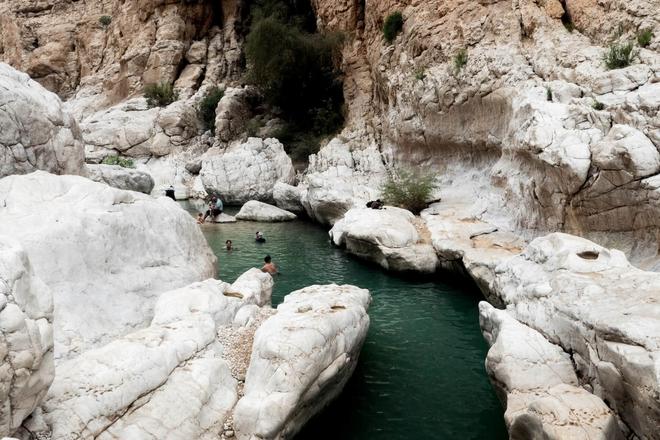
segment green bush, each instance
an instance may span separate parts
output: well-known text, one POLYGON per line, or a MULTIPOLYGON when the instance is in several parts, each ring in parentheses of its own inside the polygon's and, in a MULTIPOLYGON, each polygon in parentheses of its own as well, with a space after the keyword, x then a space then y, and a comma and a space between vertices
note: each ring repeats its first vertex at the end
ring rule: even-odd
POLYGON ((547 101, 552 102, 553 99, 553 95, 552 90, 550 87, 546 87, 546 97, 547 101))
POLYGON ((633 46, 633 42, 621 43, 615 43, 610 44, 608 51, 605 54, 603 60, 607 68, 611 70, 614 69, 624 68, 630 65, 637 54, 633 46))
POLYGON ((641 31, 637 34, 637 40, 640 47, 646 47, 650 44, 652 40, 654 35, 652 30, 650 29, 646 29, 641 31))
POLYGON ((427 207, 428 203, 433 191, 437 186, 434 175, 415 171, 403 170, 398 170, 390 176, 386 182, 382 186, 381 191, 385 202, 392 205, 407 209, 416 214, 427 207))
POLYGON ((468 58, 467 51, 464 49, 460 49, 454 57, 454 66, 457 72, 461 70, 467 63, 468 58))
POLYGON ((174 89, 172 85, 164 82, 157 84, 149 84, 144 87, 144 95, 147 100, 147 103, 150 108, 155 107, 165 107, 178 99, 178 94, 174 89))
POLYGON ((426 78, 426 74, 424 69, 419 69, 415 71, 415 79, 418 81, 422 81, 426 78))
POLYGON ((112 21, 112 17, 107 15, 106 15, 99 17, 99 22, 102 26, 106 27, 110 25, 112 21))
POLYGON ((388 16, 385 21, 383 25, 383 34, 385 39, 388 43, 392 43, 398 34, 402 31, 403 25, 403 17, 400 11, 396 11, 388 16))
POLYGON ((198 116, 202 122, 206 130, 210 130, 213 134, 215 131, 215 127, 216 109, 219 102, 224 95, 224 91, 217 87, 212 87, 206 95, 201 101, 198 108, 198 116))
POLYGON ((115 155, 113 156, 107 156, 103 159, 101 163, 107 165, 118 165, 125 168, 134 168, 134 163, 132 159, 124 158, 119 156, 115 155))
POLYGON ((572 33, 575 29, 574 25, 568 13, 566 13, 561 17, 561 21, 565 28, 569 33, 572 33))
POLYGON ((593 108, 598 111, 604 110, 605 106, 603 103, 596 100, 592 105, 593 108))

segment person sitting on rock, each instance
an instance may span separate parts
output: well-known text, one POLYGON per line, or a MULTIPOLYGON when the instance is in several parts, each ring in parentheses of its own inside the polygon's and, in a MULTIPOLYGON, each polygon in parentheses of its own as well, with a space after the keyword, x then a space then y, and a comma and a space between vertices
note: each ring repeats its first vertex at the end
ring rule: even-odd
POLYGON ((165 193, 166 197, 170 197, 172 200, 176 201, 175 194, 175 190, 173 186, 171 184, 169 188, 165 190, 165 193))
POLYGON ((197 217, 197 224, 203 224, 205 223, 205 219, 204 215, 200 212, 197 217))
POLYGON ((367 202, 366 206, 369 208, 374 209, 383 209, 384 203, 379 199, 376 200, 367 202))
POLYGON ((272 260, 270 255, 267 255, 264 259, 265 265, 261 268, 262 272, 268 273, 271 275, 279 274, 277 268, 273 262, 272 264, 272 260))
POLYGON ((223 213, 223 204, 221 200, 217 197, 213 196, 209 204, 209 208, 206 212, 204 216, 204 220, 205 219, 209 216, 215 217, 223 213))

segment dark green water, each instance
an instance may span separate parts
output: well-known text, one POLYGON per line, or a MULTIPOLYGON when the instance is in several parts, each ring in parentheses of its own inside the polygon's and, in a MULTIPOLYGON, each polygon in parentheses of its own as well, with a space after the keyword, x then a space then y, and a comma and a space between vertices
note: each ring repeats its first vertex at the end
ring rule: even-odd
POLYGON ((355 373, 340 397, 297 436, 295 440, 340 439, 380 440, 409 439, 507 439, 502 408, 489 383, 483 365, 487 349, 479 330, 477 304, 480 298, 474 287, 389 275, 380 269, 350 257, 342 250, 332 247, 325 230, 313 224, 298 221, 289 223, 261 223, 243 222, 221 225, 206 225, 201 229, 218 257, 219 277, 230 282, 250 267, 261 267, 264 255, 270 254, 282 273, 276 280, 273 296, 273 304, 281 302, 285 294, 308 285, 329 283, 350 284, 369 289, 374 297, 370 310, 371 326, 355 373), (263 244, 255 243, 253 237, 258 229, 268 240, 263 244), (239 250, 228 253, 223 246, 229 238, 239 250))

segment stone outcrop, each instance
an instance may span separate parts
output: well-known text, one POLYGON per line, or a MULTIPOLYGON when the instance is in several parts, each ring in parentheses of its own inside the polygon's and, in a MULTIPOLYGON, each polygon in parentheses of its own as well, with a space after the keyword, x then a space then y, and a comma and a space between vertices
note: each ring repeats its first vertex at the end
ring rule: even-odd
POLYGON ((105 183, 111 186, 119 189, 135 191, 141 192, 146 194, 150 194, 154 187, 154 183, 153 179, 149 174, 145 172, 123 167, 116 165, 93 165, 87 165, 88 177, 93 181, 105 183))
POLYGON ((328 285, 324 286, 311 286, 287 295, 283 303, 278 306, 276 314, 267 320, 256 332, 250 362, 245 381, 244 396, 239 400, 233 415, 234 425, 238 439, 267 438, 289 438, 296 434, 305 422, 337 396, 353 372, 369 326, 367 311, 371 298, 368 291, 351 286, 328 285))
POLYGON ((241 220, 269 222, 291 221, 296 219, 296 215, 292 213, 274 206, 264 203, 252 200, 244 204, 236 216, 236 219, 241 220))
POLYGON ((278 182, 293 184, 295 180, 295 174, 292 162, 280 142, 272 138, 264 140, 259 138, 249 138, 245 143, 236 142, 225 149, 217 151, 211 150, 204 155, 200 175, 206 192, 219 195, 226 204, 241 204, 251 200, 273 202, 273 188, 278 182))
POLYGON ((65 111, 59 98, 45 89, 26 75, 15 70, 6 64, 0 62, 0 178, 12 174, 23 174, 38 170, 43 170, 58 174, 84 174, 84 161, 80 130, 74 119, 65 111))
POLYGON ((257 91, 252 87, 243 87, 239 88, 227 88, 216 109, 215 130, 216 137, 222 142, 229 142, 235 139, 241 134, 245 132, 246 126, 252 115, 252 109, 251 101, 256 101, 257 97, 257 91))
POLYGON ((0 378, 0 436, 8 436, 15 432, 24 420, 41 402, 53 380, 54 375, 52 313, 53 307, 51 290, 35 274, 25 250, 13 239, 0 234, 0 335, 1 357, 0 378))
POLYGON ((551 343, 538 332, 512 318, 508 312, 496 309, 486 302, 479 304, 481 327, 485 338, 491 346, 486 359, 486 369, 494 386, 506 406, 505 419, 511 438, 517 439, 554 438, 623 439, 616 417, 603 401, 580 386, 570 356, 559 347, 551 343))
POLYGON ((418 221, 412 213, 404 209, 388 206, 379 210, 367 208, 354 208, 348 211, 344 217, 335 224, 329 233, 334 244, 338 246, 345 246, 348 252, 378 264, 386 269, 394 271, 408 271, 424 273, 434 273, 438 266, 438 259, 434 249, 428 239, 422 234, 428 234, 423 223, 418 221))
POLYGON ((151 319, 150 311, 160 292, 214 276, 216 259, 192 217, 171 200, 164 197, 156 199, 140 193, 120 190, 76 176, 55 176, 41 171, 24 176, 11 176, 0 180, 0 230, 18 241, 28 255, 35 275, 42 279, 53 290, 55 350, 56 358, 65 358, 103 344, 144 325, 151 319))
POLYGON ((294 186, 281 182, 275 184, 273 191, 273 196, 276 206, 282 209, 297 214, 304 213, 304 208, 301 200, 302 194, 302 188, 299 186, 294 186))

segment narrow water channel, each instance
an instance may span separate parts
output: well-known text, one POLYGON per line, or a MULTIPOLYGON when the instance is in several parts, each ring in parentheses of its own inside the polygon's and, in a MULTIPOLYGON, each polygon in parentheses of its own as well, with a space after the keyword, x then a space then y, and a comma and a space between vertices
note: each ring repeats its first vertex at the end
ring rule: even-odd
MULTIPOLYGON (((205 236, 218 257, 219 278, 230 282, 250 267, 260 267, 264 256, 270 254, 282 273, 276 280, 273 296, 273 305, 279 304, 288 292, 313 284, 350 284, 369 289, 374 297, 370 310, 371 326, 355 374, 340 397, 320 415, 312 420, 296 440, 333 439, 337 440, 460 439, 507 439, 502 408, 491 387, 483 366, 487 348, 479 331, 477 304, 481 296, 473 286, 389 275, 380 269, 351 257, 342 250, 332 247, 325 229, 311 223, 297 221, 288 223, 263 223, 239 222, 234 224, 206 225, 202 227, 205 236), (266 243, 257 244, 253 238, 257 229, 267 237, 266 243), (223 244, 230 238, 238 250, 228 253, 223 244)), ((190 212, 194 211, 191 205, 184 205, 190 212)))

